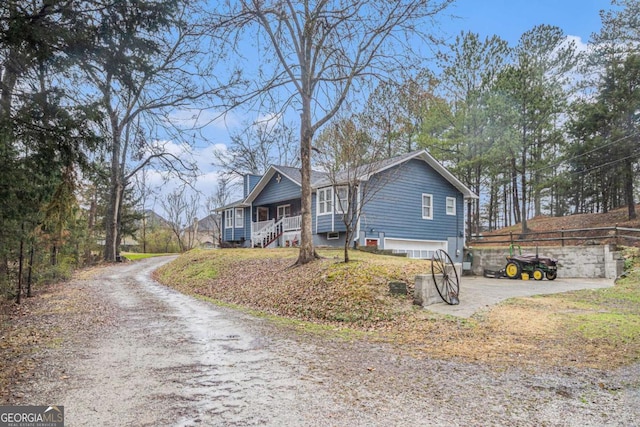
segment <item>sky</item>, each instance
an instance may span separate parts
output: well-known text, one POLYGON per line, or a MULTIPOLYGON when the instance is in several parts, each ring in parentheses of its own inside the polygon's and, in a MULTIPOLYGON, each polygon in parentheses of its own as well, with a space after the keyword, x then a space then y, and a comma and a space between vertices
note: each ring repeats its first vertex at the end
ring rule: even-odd
MULTIPOLYGON (((599 11, 610 8, 610 0, 456 0, 440 19, 441 33, 451 41, 462 31, 471 31, 479 34, 481 38, 497 35, 507 41, 510 46, 515 46, 523 33, 540 24, 546 24, 558 26, 581 47, 585 48, 592 35, 600 30, 601 25, 599 11)), ((193 185, 202 193, 201 198, 202 209, 199 217, 207 216, 208 212, 204 211, 204 200, 215 191, 218 173, 212 164, 213 158, 212 153, 216 146, 224 146, 229 140, 229 134, 237 130, 243 121, 236 113, 230 113, 224 120, 216 120, 204 130, 210 142, 196 148, 193 157, 202 171, 202 175, 193 185)), ((174 182, 163 183, 160 176, 151 175, 150 182, 162 188, 158 197, 162 197, 180 184, 174 182)), ((151 206, 146 206, 161 213, 160 201, 151 201, 151 206)), ((180 148, 176 146, 174 152, 179 152, 180 148)))
POLYGON ((515 45, 522 34, 537 25, 544 24, 559 26, 567 35, 579 37, 586 44, 592 33, 600 31, 600 23, 599 11, 610 7, 610 0, 457 0, 451 7, 450 12, 461 17, 442 24, 447 28, 453 30, 454 37, 460 30, 469 30, 484 36, 491 36, 495 34, 508 41, 511 45, 515 45))

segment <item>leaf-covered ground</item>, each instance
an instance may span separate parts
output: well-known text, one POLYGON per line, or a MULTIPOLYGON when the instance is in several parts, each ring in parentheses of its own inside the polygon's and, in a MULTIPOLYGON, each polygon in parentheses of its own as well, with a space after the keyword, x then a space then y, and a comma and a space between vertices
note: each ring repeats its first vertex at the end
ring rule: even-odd
POLYGON ((322 330, 353 338, 381 341, 396 344, 399 350, 421 357, 453 358, 491 363, 572 366, 586 366, 598 368, 612 368, 640 360, 640 273, 633 274, 610 290, 573 292, 564 294, 515 299, 498 305, 469 319, 461 319, 435 314, 412 304, 414 275, 430 272, 430 262, 356 252, 352 252, 353 263, 341 263, 340 252, 322 251, 323 260, 302 266, 293 266, 297 256, 296 249, 256 250, 236 249, 189 252, 155 273, 158 280, 185 293, 291 320, 292 327, 310 330, 318 324, 326 326, 322 330), (399 280, 408 283, 409 292, 406 297, 390 296, 387 282, 399 280))
MULTIPOLYGON (((0 306, 0 403, 11 404, 19 397, 14 394, 12 384, 28 382, 32 379, 36 370, 52 372, 50 380, 53 382, 66 380, 67 376, 48 366, 43 366, 41 360, 46 352, 59 350, 64 344, 72 342, 77 343, 89 339, 100 331, 100 328, 110 323, 114 319, 108 319, 101 301, 97 301, 81 286, 67 286, 67 282, 60 282, 49 285, 43 285, 36 290, 34 298, 24 298, 22 304, 17 305, 10 301, 1 301, 0 306)), ((75 278, 90 278, 100 267, 77 271, 75 278)))

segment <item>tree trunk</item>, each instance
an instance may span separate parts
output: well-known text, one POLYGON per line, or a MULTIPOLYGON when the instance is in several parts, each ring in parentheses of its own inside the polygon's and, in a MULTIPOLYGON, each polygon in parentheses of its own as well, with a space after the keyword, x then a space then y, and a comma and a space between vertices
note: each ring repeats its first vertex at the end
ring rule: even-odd
POLYGON ((514 214, 514 220, 516 224, 520 223, 521 219, 520 204, 518 193, 517 184, 517 172, 515 156, 511 158, 512 168, 511 172, 512 184, 512 189, 511 187, 512 195, 512 207, 514 214))
POLYGON ((110 194, 106 214, 106 231, 104 260, 110 262, 115 262, 118 250, 120 209, 123 189, 122 174, 120 163, 121 142, 120 137, 117 131, 117 121, 112 118, 113 139, 112 143, 111 152, 110 188, 110 194))
POLYGON ((522 222, 522 228, 521 230, 523 234, 528 232, 527 217, 527 193, 526 188, 527 184, 526 175, 526 150, 523 150, 522 161, 521 184, 522 190, 521 188, 522 208, 521 214, 522 222))
POLYGON ((116 182, 111 185, 110 197, 106 215, 106 234, 104 260, 106 261, 113 262, 116 260, 118 243, 118 222, 121 193, 121 185, 116 178, 116 182))
POLYGON ((301 162, 301 233, 299 256, 296 264, 300 265, 308 263, 318 258, 313 245, 312 224, 311 166, 311 153, 313 133, 311 123, 311 96, 303 96, 301 120, 300 148, 301 162))
POLYGON ((625 162, 625 171, 624 178, 625 184, 626 202, 628 206, 628 216, 629 220, 633 220, 637 218, 633 193, 634 186, 633 183, 634 176, 633 171, 633 163, 631 159, 627 159, 625 162))
POLYGON ((95 227, 97 212, 97 189, 94 188, 91 196, 91 200, 88 214, 87 229, 88 240, 85 244, 84 252, 85 264, 89 265, 93 264, 91 249, 91 242, 94 236, 95 227))
POLYGON ((28 270, 27 283, 27 297, 32 297, 32 275, 35 249, 33 240, 32 240, 30 245, 29 262, 28 270))
MULTIPOLYGON (((21 235, 20 239, 19 250, 19 263, 18 273, 16 303, 19 304, 21 303, 22 288, 23 278, 24 250, 24 237, 25 236, 21 235)), ((21 227, 22 234, 24 232, 24 222, 21 227)))
POLYGON ((301 212, 301 234, 299 256, 296 264, 307 264, 315 259, 315 251, 313 246, 311 204, 311 186, 310 182, 311 170, 310 158, 311 146, 311 140, 310 131, 306 129, 308 127, 302 124, 302 135, 300 151, 301 155, 301 197, 302 201, 301 212))
POLYGON ((345 238, 344 251, 344 262, 346 263, 350 262, 349 254, 348 251, 350 243, 352 239, 353 229, 349 228, 348 227, 345 238))

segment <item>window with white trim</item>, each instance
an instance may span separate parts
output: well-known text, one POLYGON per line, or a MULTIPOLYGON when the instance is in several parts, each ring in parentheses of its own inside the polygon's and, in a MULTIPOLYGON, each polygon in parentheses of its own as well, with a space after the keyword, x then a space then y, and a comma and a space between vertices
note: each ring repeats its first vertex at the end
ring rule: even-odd
POLYGON ((456 198, 454 197, 446 197, 446 214, 449 215, 456 215, 456 198))
POLYGON ((277 220, 279 220, 286 217, 290 217, 291 215, 291 206, 292 205, 288 204, 287 205, 283 205, 277 206, 277 220))
POLYGON ((225 215, 225 228, 233 228, 233 209, 226 209, 225 212, 224 217, 225 215))
POLYGON ((333 192, 331 187, 326 187, 328 188, 319 189, 317 195, 317 209, 318 215, 330 214, 332 213, 333 199, 333 192))
POLYGON ((242 228, 244 224, 244 209, 242 208, 236 208, 235 211, 235 228, 242 228))
POLYGON ((433 219, 433 196, 430 194, 422 194, 422 218, 425 219, 433 219))
POLYGON ((347 186, 340 186, 336 188, 336 201, 335 212, 340 214, 344 214, 348 212, 349 208, 349 198, 348 196, 349 192, 347 186))

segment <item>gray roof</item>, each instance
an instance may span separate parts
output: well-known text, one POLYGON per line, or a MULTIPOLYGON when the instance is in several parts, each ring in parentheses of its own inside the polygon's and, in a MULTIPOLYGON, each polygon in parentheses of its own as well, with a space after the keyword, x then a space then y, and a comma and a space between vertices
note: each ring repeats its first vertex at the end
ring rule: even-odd
MULTIPOLYGON (((285 166, 274 165, 276 166, 272 166, 282 174, 286 176, 297 184, 301 186, 301 173, 300 168, 285 166)), ((324 172, 317 171, 311 170, 311 185, 315 187, 315 183, 320 182, 328 178, 328 174, 324 172)))
POLYGON ((479 198, 473 192, 454 176, 432 156, 428 153, 427 149, 423 149, 382 160, 366 165, 359 166, 354 169, 341 172, 332 177, 326 174, 326 178, 316 183, 314 187, 344 184, 356 181, 364 181, 368 180, 370 176, 399 165, 413 159, 423 160, 460 191, 465 198, 479 198))
POLYGON ((216 208, 214 212, 220 212, 225 210, 228 209, 236 207, 243 207, 247 205, 244 202, 245 199, 240 199, 238 200, 230 203, 224 206, 216 208))
MULTIPOLYGON (((367 165, 363 165, 351 170, 346 170, 333 176, 326 172, 311 170, 311 186, 315 189, 325 186, 344 184, 350 181, 366 181, 373 175, 406 162, 412 159, 423 160, 460 191, 465 198, 479 198, 474 193, 453 175, 424 149, 404 154, 394 157, 374 162, 367 165)), ((263 189, 276 172, 286 177, 301 187, 301 177, 300 168, 296 167, 272 165, 268 169, 247 197, 217 209, 218 212, 227 209, 235 207, 248 206, 263 189)))

